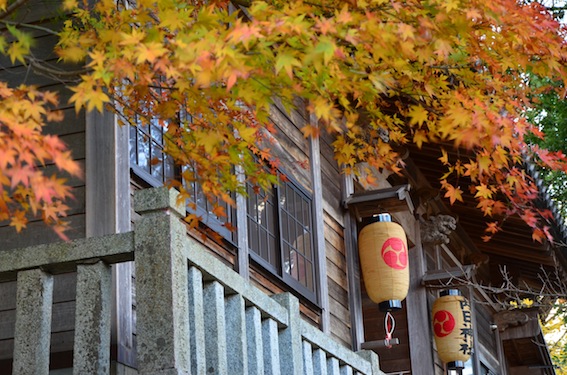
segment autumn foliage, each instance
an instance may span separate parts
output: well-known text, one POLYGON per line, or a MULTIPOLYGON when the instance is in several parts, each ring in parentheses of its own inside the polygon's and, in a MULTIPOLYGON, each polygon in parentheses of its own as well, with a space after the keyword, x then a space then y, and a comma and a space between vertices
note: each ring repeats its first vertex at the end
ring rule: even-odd
MULTIPOLYGON (((313 122, 303 128, 305 136, 317 136, 322 130, 335 134, 336 161, 348 171, 359 173, 361 166, 402 171, 398 150, 407 144, 435 144, 441 148, 440 175, 445 195, 451 203, 462 200, 464 190, 472 192, 485 215, 495 217, 487 229, 488 236, 500 230, 499 219, 518 214, 534 229, 534 239, 549 237, 541 212, 531 203, 538 195, 537 188, 525 169, 526 158, 565 171, 565 155, 527 146, 525 139, 528 134, 543 135, 525 119, 525 113, 534 103, 535 89, 528 84, 530 77, 547 77, 554 81, 567 81, 565 31, 537 2, 524 6, 513 0, 305 1, 255 1, 249 2, 157 0, 79 2, 64 0, 63 7, 71 15, 60 34, 57 52, 64 62, 84 62, 87 68, 71 99, 77 110, 102 110, 106 107, 115 109, 124 123, 135 124, 158 120, 167 130, 167 151, 181 165, 188 165, 183 176, 186 181, 200 180, 206 194, 231 200, 225 191, 242 189, 242 182, 235 177, 235 164, 252 182, 263 186, 274 181, 273 169, 265 169, 259 158, 278 166, 269 148, 270 108, 276 98, 289 108, 306 103, 313 122), (466 150, 463 157, 453 160, 446 151, 451 147, 466 150)), ((2 180, 2 185, 13 189, 23 184, 12 174, 2 180)), ((542 86, 539 90, 558 89, 542 86)))
POLYGON ((47 121, 61 121, 61 113, 48 109, 57 103, 56 97, 50 92, 40 92, 33 88, 23 86, 13 89, 7 87, 5 83, 0 83, 0 221, 9 220, 10 224, 18 231, 26 226, 28 213, 41 216, 45 222, 52 225, 55 231, 63 237, 67 224, 60 219, 65 215, 67 206, 62 202, 71 196, 69 187, 65 185, 65 179, 58 177, 54 174, 48 175, 42 167, 50 165, 71 175, 78 175, 80 171, 78 165, 74 162, 62 141, 55 136, 44 134, 43 130, 47 121))

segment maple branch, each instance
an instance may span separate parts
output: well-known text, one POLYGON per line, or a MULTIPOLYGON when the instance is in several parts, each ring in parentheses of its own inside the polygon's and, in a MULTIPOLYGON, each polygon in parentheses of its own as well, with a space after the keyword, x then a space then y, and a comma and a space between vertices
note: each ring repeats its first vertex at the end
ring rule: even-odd
MULTIPOLYGON (((22 23, 4 20, 0 19, 0 23, 3 24, 8 25, 17 26, 25 28, 32 29, 45 32, 51 35, 53 35, 58 36, 59 34, 55 31, 51 29, 44 27, 32 24, 22 23)), ((29 0, 24 0, 27 1, 29 0)))
POLYGON ((247 8, 248 6, 249 8, 252 3, 252 0, 232 0, 231 2, 236 5, 242 6, 247 8))
POLYGON ((499 295, 505 297, 498 299, 494 298, 493 301, 505 309, 510 309, 510 301, 520 302, 527 297, 533 300, 533 307, 549 307, 549 302, 543 301, 546 299, 550 300, 565 299, 567 296, 567 285, 563 280, 557 267, 552 276, 542 267, 538 277, 541 282, 541 287, 536 289, 524 282, 521 286, 515 284, 505 265, 500 267, 500 271, 502 278, 502 284, 499 286, 494 286, 482 284, 475 279, 474 275, 470 278, 456 276, 452 276, 448 279, 444 281, 440 281, 438 285, 426 285, 430 288, 443 289, 460 285, 467 285, 491 294, 495 297, 499 295))
POLYGON ((16 0, 15 2, 9 5, 6 9, 6 10, 1 13, 0 14, 0 19, 6 17, 15 11, 20 7, 29 1, 30 0, 16 0))
POLYGON ((76 82, 80 81, 80 76, 88 73, 92 70, 87 68, 73 70, 64 70, 52 67, 46 66, 44 62, 42 63, 33 58, 28 57, 26 59, 34 71, 42 75, 52 78, 56 79, 64 83, 67 82, 76 82))

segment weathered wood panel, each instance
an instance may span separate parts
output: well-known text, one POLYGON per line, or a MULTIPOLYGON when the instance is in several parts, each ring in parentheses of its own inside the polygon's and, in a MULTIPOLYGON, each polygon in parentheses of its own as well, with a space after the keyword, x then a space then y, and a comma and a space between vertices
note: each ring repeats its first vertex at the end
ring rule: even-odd
MULTIPOLYGON (((14 87, 23 83, 36 85, 37 87, 59 93, 60 102, 58 109, 63 110, 64 120, 47 124, 44 130, 45 133, 58 135, 68 146, 72 153, 74 159, 84 166, 85 150, 85 126, 84 115, 75 113, 74 109, 70 109, 68 100, 72 93, 56 80, 37 74, 32 67, 17 63, 12 66, 7 57, 3 56, 0 59, 0 66, 9 68, 0 69, 0 78, 14 87)), ((52 325, 51 353, 71 350, 73 340, 74 306, 76 274, 55 275, 54 280, 52 325)), ((59 237, 37 217, 33 217, 22 234, 18 234, 4 222, 0 224, 1 250, 59 241, 59 237)), ((0 293, 2 304, 0 316, 0 359, 12 358, 15 311, 15 282, 0 284, 0 293)), ((85 182, 83 178, 70 177, 66 183, 73 188, 74 198, 66 202, 69 208, 67 221, 71 224, 67 234, 70 239, 85 237, 85 182)), ((10 17, 15 21, 32 22, 41 26, 56 29, 61 22, 61 18, 52 22, 51 17, 60 15, 53 2, 39 0, 27 3, 10 17)), ((52 64, 56 63, 57 57, 53 52, 53 47, 57 39, 56 35, 51 35, 39 30, 29 30, 35 38, 33 50, 34 57, 39 60, 45 60, 52 64)), ((49 165, 43 169, 46 175, 56 174, 60 175, 53 165, 49 165)), ((10 360, 1 362, 8 364, 10 360)), ((67 70, 72 68, 67 66, 67 70)))
POLYGON ((336 266, 335 264, 328 260, 327 261, 327 276, 336 283, 344 289, 347 290, 348 286, 345 271, 336 266))
MULTIPOLYGON (((54 275, 53 298, 51 352, 59 352, 71 350, 73 343, 73 333, 75 317, 76 273, 73 273, 54 275)), ((8 359, 12 357, 14 331, 15 325, 16 281, 0 283, 0 301, 2 301, 0 308, 0 347, 0 360, 8 359)))
MULTIPOLYGON (((28 224, 26 229, 21 234, 17 234, 13 228, 8 226, 0 227, 0 238, 3 238, 0 250, 3 249, 11 249, 30 246, 38 244, 61 241, 61 239, 52 229, 48 227, 41 221, 36 221, 28 224)), ((83 214, 66 217, 66 219, 69 223, 69 229, 65 234, 71 239, 75 239, 84 237, 85 227, 85 218, 83 214)))

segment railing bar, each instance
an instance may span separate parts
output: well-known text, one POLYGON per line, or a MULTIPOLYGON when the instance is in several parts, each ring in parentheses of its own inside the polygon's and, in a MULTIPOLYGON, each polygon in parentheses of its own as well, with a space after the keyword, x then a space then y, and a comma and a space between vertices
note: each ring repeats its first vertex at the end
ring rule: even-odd
POLYGON ((242 295, 235 294, 230 296, 226 297, 225 307, 226 321, 227 363, 231 373, 236 374, 248 374, 247 340, 246 329, 245 304, 242 295))
POLYGON ((112 292, 111 273, 111 268, 101 261, 94 264, 82 265, 77 266, 77 277, 75 319, 75 326, 73 368, 73 374, 78 375, 84 374, 103 375, 110 374, 110 348, 111 296, 112 292))
POLYGON ((51 273, 57 273, 73 271, 76 263, 81 263, 100 258, 108 264, 134 260, 133 231, 128 233, 114 234, 101 237, 84 238, 66 242, 60 242, 23 248, 4 250, 0 252, 0 280, 5 280, 3 273, 7 275, 16 271, 40 268, 47 270, 51 273))
POLYGON ((353 370, 351 366, 345 365, 340 368, 340 375, 353 375, 353 370))
POLYGON ((13 375, 47 375, 49 371, 50 338, 52 311, 53 285, 53 277, 38 269, 18 272, 17 280, 16 320, 15 324, 14 345, 13 375))
POLYGON ((227 361, 226 328, 225 317, 224 288, 218 281, 214 281, 205 285, 203 297, 204 299, 204 307, 207 312, 207 319, 205 319, 205 329, 206 333, 205 337, 206 349, 206 367, 208 372, 218 375, 224 375, 228 373, 227 361))
POLYGON ((263 351, 261 314, 257 307, 252 306, 246 309, 246 325, 247 345, 248 367, 248 371, 249 375, 263 375, 264 373, 263 351))
POLYGON ((241 294, 246 301, 247 305, 253 305, 258 307, 262 312, 276 320, 280 326, 288 326, 287 312, 283 307, 257 288, 244 279, 236 272, 228 267, 218 259, 206 251, 202 251, 201 244, 187 237, 184 241, 183 253, 186 257, 190 265, 199 268, 203 274, 205 280, 213 279, 220 283, 226 290, 228 294, 241 294))
POLYGON ((302 341, 303 359, 303 370, 305 375, 310 375, 317 374, 314 371, 313 361, 312 354, 312 347, 310 343, 306 341, 302 341))
POLYGON ((330 375, 340 375, 339 368, 339 361, 338 359, 334 357, 331 357, 327 359, 327 374, 330 375))
POLYGON ((313 365, 314 373, 320 375, 327 375, 326 353, 322 349, 318 348, 313 351, 313 365))
POLYGON ((324 350, 330 356, 336 357, 341 359, 341 361, 349 365, 354 369, 363 373, 371 373, 370 367, 368 361, 357 354, 339 344, 333 340, 329 340, 328 336, 308 323, 302 320, 301 323, 301 330, 304 340, 311 342, 312 346, 320 348, 324 350))
POLYGON ((262 322, 263 357, 264 361, 264 373, 267 375, 280 375, 280 365, 279 342, 277 322, 269 318, 262 322))
POLYGON ((190 346, 191 370, 192 374, 206 374, 206 357, 205 338, 203 288, 202 274, 200 270, 195 267, 190 267, 188 271, 189 307, 188 315, 189 313, 190 331, 190 346))
POLYGON ((302 347, 301 324, 302 320, 299 311, 299 302, 297 298, 288 293, 283 293, 272 296, 272 298, 285 307, 288 312, 289 325, 280 331, 279 335, 280 355, 281 372, 286 375, 298 375, 303 374, 302 347))

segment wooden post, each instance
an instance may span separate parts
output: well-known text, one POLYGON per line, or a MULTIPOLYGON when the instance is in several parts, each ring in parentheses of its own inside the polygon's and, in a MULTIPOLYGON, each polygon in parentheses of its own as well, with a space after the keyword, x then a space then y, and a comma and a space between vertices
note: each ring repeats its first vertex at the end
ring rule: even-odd
POLYGON ((431 340, 432 336, 427 299, 427 290, 421 283, 422 278, 427 270, 421 240, 419 222, 415 220, 415 246, 409 250, 410 284, 408 295, 406 299, 407 312, 408 330, 412 345, 410 349, 411 365, 412 370, 427 373, 434 373, 433 353, 431 340))
MULTIPOLYGON (((314 245, 317 251, 317 260, 316 258, 319 290, 319 300, 322 312, 321 315, 321 330, 325 333, 330 334, 330 317, 329 304, 328 287, 326 265, 327 260, 326 258, 324 234, 323 199, 322 192, 321 159, 319 138, 310 137, 310 164, 313 182, 313 200, 314 222, 314 245)), ((312 122, 317 120, 314 115, 309 115, 312 122)))
MULTIPOLYGON (((357 235, 357 224, 350 212, 345 211, 344 216, 345 238, 344 236, 346 254, 349 300, 349 307, 351 322, 352 350, 357 351, 361 349, 361 343, 365 341, 364 332, 362 306, 362 300, 360 288, 360 266, 357 245, 356 247, 357 235)), ((343 200, 351 195, 354 191, 353 181, 351 176, 344 175, 341 184, 343 195, 343 200)))

